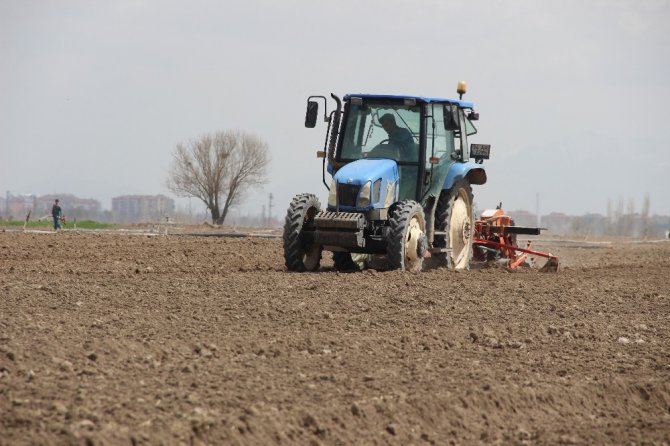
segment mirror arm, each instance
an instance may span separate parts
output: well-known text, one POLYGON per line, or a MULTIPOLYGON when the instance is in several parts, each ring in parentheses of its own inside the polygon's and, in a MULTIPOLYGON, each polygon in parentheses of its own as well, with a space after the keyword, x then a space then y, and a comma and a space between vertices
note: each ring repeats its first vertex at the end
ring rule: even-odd
POLYGON ((324 103, 324 122, 328 122, 327 102, 327 98, 324 96, 318 95, 314 95, 316 96, 309 96, 307 100, 308 102, 313 99, 322 99, 324 103))

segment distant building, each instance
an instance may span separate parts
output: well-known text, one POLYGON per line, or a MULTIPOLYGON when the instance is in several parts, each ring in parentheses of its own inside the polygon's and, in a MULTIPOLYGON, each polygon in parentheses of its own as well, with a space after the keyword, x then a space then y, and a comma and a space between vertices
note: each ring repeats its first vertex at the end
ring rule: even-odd
POLYGON ((162 221, 165 217, 174 213, 175 205, 174 200, 163 195, 125 195, 112 198, 112 220, 116 223, 124 223, 157 222, 162 221))
POLYGON ((33 215, 33 211, 37 197, 31 194, 25 194, 13 195, 7 192, 6 197, 2 202, 2 206, 0 206, 0 211, 5 218, 16 220, 24 220, 29 212, 33 215))
POLYGON ((59 203, 63 210, 64 215, 70 220, 76 218, 80 220, 85 219, 96 219, 102 210, 101 203, 95 199, 85 198, 79 198, 71 194, 47 194, 37 198, 35 204, 35 209, 36 217, 42 217, 51 214, 51 209, 54 203, 55 199, 59 199, 59 203))
POLYGON ((101 211, 101 205, 99 201, 92 199, 85 199, 79 198, 71 194, 50 194, 39 196, 28 194, 13 195, 7 191, 5 198, 0 198, 0 215, 7 219, 22 220, 26 218, 29 211, 30 213, 30 220, 36 220, 51 215, 51 208, 55 199, 59 199, 64 214, 68 219, 77 218, 89 218, 93 219, 97 218, 101 211))

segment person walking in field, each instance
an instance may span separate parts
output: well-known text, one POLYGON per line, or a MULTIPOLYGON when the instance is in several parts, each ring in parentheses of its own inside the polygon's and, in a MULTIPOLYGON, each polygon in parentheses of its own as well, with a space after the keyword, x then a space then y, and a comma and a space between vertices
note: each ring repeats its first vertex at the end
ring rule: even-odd
POLYGON ((55 201, 52 207, 52 213, 54 228, 55 232, 61 229, 60 221, 62 214, 62 210, 59 204, 59 200, 55 198, 55 201))

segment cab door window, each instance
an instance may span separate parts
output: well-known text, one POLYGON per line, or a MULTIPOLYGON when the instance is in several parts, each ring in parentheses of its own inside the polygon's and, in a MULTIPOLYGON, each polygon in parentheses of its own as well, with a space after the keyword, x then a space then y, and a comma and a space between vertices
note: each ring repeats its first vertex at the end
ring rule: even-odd
POLYGON ((469 159, 469 148, 467 140, 468 130, 469 129, 468 124, 470 124, 465 117, 464 109, 459 108, 458 112, 459 120, 459 124, 460 130, 458 133, 458 140, 461 157, 461 160, 466 161, 469 159))
POLYGON ((431 165, 431 157, 438 158, 440 163, 450 160, 449 159, 454 150, 454 132, 445 130, 443 123, 444 113, 444 104, 436 103, 432 104, 432 119, 428 119, 427 126, 426 161, 426 166, 428 170, 431 165))

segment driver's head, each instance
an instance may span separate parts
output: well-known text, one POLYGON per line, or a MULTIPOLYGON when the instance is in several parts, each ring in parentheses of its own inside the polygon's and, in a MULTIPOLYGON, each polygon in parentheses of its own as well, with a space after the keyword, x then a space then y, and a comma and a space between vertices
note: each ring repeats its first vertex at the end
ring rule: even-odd
POLYGON ((379 118, 380 123, 385 130, 385 131, 389 132, 396 128, 396 124, 395 119, 393 115, 389 113, 385 114, 379 118))

